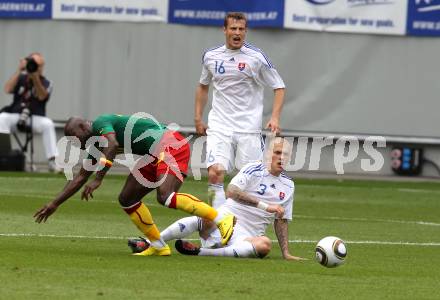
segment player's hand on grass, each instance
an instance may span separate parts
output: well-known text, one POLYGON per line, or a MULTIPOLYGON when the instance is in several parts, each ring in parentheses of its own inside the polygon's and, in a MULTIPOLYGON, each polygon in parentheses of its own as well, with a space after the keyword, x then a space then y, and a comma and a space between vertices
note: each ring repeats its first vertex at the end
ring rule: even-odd
POLYGON ((51 202, 45 205, 34 214, 35 222, 39 223, 44 222, 48 219, 48 217, 54 213, 58 207, 57 205, 51 202))
POLYGON ((284 208, 282 206, 274 204, 272 204, 267 207, 266 211, 270 213, 275 213, 276 218, 282 218, 284 215, 284 208))
POLYGON ((83 200, 85 199, 87 202, 89 199, 89 195, 92 199, 93 197, 93 192, 101 185, 102 181, 98 179, 94 179, 93 181, 85 185, 84 189, 82 193, 81 198, 83 200))
POLYGON ((196 121, 195 123, 196 133, 199 135, 205 136, 206 135, 206 131, 208 127, 207 126, 203 121, 196 121))
POLYGON ((309 259, 305 258, 304 258, 291 255, 288 253, 283 255, 284 259, 292 261, 304 261, 309 259))

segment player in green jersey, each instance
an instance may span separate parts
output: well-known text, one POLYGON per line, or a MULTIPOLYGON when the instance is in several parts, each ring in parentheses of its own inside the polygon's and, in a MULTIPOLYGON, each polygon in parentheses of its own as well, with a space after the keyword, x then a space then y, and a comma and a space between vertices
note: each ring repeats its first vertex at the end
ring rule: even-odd
POLYGON ((139 113, 131 116, 121 115, 101 115, 93 122, 77 117, 70 118, 65 126, 65 135, 75 137, 80 141, 82 150, 89 146, 90 154, 87 163, 83 165, 79 172, 64 188, 61 193, 34 214, 37 223, 45 222, 49 216, 53 214, 59 206, 77 192, 85 184, 81 197, 86 200, 93 197, 93 193, 101 184, 103 179, 118 153, 122 152, 126 155, 122 162, 130 167, 130 173, 119 196, 119 201, 123 209, 130 217, 133 222, 145 235, 152 243, 152 247, 136 255, 158 255, 165 256, 170 255, 170 248, 162 239, 148 208, 143 204, 142 198, 156 188, 158 202, 170 208, 178 209, 197 216, 213 221, 217 224, 222 236, 222 241, 225 245, 232 235, 235 217, 231 215, 219 215, 215 209, 190 194, 177 193, 187 173, 190 156, 190 148, 187 142, 179 132, 168 129, 165 125, 159 123, 151 116, 139 113), (96 169, 96 174, 94 179, 86 183, 96 169))

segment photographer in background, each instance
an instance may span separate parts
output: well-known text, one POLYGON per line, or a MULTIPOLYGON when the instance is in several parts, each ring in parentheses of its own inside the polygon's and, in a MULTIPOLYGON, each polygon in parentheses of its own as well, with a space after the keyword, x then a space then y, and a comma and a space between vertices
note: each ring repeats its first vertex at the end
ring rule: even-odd
POLYGON ((10 133, 17 130, 25 131, 31 127, 33 132, 42 134, 45 151, 49 166, 49 171, 54 172, 59 171, 55 163, 55 158, 57 154, 55 127, 53 121, 46 116, 46 104, 50 97, 52 90, 52 82, 43 76, 44 62, 43 56, 39 53, 35 52, 20 60, 19 65, 17 70, 6 83, 4 87, 4 91, 9 94, 13 94, 13 101, 11 105, 7 106, 0 110, 0 133, 10 133))

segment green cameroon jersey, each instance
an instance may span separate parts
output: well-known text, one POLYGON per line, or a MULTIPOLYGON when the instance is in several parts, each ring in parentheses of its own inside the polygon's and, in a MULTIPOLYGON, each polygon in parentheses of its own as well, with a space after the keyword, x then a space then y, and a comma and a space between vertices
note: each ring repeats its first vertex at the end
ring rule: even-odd
POLYGON ((124 143, 126 139, 124 139, 125 130, 128 124, 128 128, 131 133, 130 139, 131 147, 131 154, 144 155, 153 152, 154 149, 150 149, 153 144, 157 141, 156 146, 159 141, 167 130, 165 125, 159 123, 152 119, 131 116, 127 115, 106 114, 104 115, 100 115, 92 124, 92 135, 97 136, 103 136, 114 133, 119 144, 119 150, 124 150, 124 143), (137 138, 141 138, 138 141, 134 142, 137 138), (129 124, 135 124, 132 126, 129 124))

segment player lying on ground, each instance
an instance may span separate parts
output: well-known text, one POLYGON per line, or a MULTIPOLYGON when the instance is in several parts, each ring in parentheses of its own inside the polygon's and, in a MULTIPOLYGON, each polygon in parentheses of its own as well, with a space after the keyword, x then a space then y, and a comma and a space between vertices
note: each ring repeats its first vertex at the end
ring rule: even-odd
MULTIPOLYGON (((272 141, 266 154, 265 163, 249 163, 231 180, 227 190, 228 200, 217 210, 227 213, 233 214, 238 218, 231 239, 225 247, 221 246, 219 233, 212 222, 205 222, 197 217, 189 217, 178 220, 163 231, 161 235, 165 241, 176 239, 176 249, 183 254, 206 256, 257 257, 263 258, 271 251, 271 240, 264 235, 269 224, 274 220, 274 227, 283 257, 288 260, 302 260, 302 258, 291 255, 288 248, 288 223, 292 218, 292 211, 294 192, 294 182, 283 173, 283 166, 287 163, 291 153, 291 146, 283 139, 278 137, 272 141), (202 247, 180 239, 186 237, 198 230, 201 237, 202 247)), ((148 247, 148 241, 141 239, 131 239, 129 245, 135 253, 148 247)))
POLYGON ((88 170, 84 164, 78 174, 68 183, 57 197, 37 211, 34 216, 38 223, 45 222, 49 216, 53 214, 60 205, 72 196, 85 184, 81 198, 86 200, 93 197, 93 192, 100 186, 118 151, 131 149, 130 153, 143 156, 131 171, 119 196, 119 202, 124 210, 130 217, 133 222, 151 242, 152 247, 138 254, 141 255, 170 255, 170 247, 161 239, 159 230, 155 224, 148 208, 141 201, 143 197, 155 189, 157 190, 157 200, 160 204, 176 209, 213 221, 221 232, 223 245, 227 243, 233 231, 234 216, 221 214, 215 209, 191 195, 178 192, 187 171, 190 154, 189 145, 180 133, 169 130, 163 125, 158 123, 152 118, 141 118, 134 116, 113 115, 101 115, 93 123, 78 117, 70 118, 65 127, 65 136, 76 136, 81 143, 81 147, 85 150, 86 142, 93 136, 98 136, 102 143, 106 139, 108 146, 99 148, 99 156, 91 160, 105 167, 96 172, 95 178, 86 185, 87 180, 93 172, 88 170))

